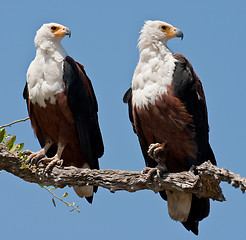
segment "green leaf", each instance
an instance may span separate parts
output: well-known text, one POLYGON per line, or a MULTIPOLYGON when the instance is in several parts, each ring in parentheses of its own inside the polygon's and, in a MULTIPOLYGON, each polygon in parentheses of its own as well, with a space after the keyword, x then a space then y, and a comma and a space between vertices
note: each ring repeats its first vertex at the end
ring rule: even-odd
POLYGON ((40 184, 37 184, 42 188, 44 188, 44 186, 40 184))
POLYGON ((16 146, 14 142, 13 144, 9 149, 10 152, 14 152, 16 148, 16 146))
POLYGON ((54 198, 53 196, 52 201, 54 205, 55 208, 56 206, 56 204, 54 198))
POLYGON ((62 197, 63 198, 67 197, 69 195, 67 194, 69 193, 65 192, 62 197))
POLYGON ((6 136, 6 130, 4 129, 0 129, 0 143, 3 142, 6 136))
POLYGON ((10 137, 12 135, 9 134, 7 135, 5 135, 5 139, 10 137))
POLYGON ((15 151, 21 151, 24 147, 24 143, 20 143, 16 145, 15 151))
POLYGON ((24 163, 23 162, 20 168, 21 169, 29 168, 29 165, 28 165, 24 163))
POLYGON ((49 190, 56 190, 58 189, 54 187, 50 187, 49 190))
POLYGON ((11 137, 11 138, 5 142, 5 144, 10 150, 12 148, 16 139, 16 136, 14 135, 12 136, 11 137))

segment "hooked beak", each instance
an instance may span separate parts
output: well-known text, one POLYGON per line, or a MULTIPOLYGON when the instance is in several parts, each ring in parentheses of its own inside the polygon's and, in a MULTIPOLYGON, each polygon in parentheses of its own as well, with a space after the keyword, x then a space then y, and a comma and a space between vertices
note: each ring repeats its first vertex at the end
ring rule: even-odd
POLYGON ((66 27, 64 32, 66 36, 67 35, 68 35, 70 39, 71 35, 71 30, 70 29, 66 27))
POLYGON ((175 33, 175 37, 180 37, 181 39, 182 41, 184 36, 184 35, 182 31, 180 29, 176 29, 175 33))

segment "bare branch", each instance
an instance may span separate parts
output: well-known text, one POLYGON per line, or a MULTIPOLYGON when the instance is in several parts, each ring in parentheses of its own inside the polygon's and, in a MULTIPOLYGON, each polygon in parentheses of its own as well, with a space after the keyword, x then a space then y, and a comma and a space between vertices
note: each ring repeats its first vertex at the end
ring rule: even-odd
POLYGON ((154 174, 152 178, 145 174, 139 172, 116 170, 106 169, 108 170, 99 170, 81 169, 74 167, 54 167, 51 172, 43 174, 45 166, 41 165, 38 169, 22 168, 22 163, 18 157, 18 153, 10 153, 4 145, 0 144, 0 170, 4 170, 15 175, 28 182, 37 183, 44 186, 52 186, 62 188, 66 186, 73 186, 94 185, 109 189, 112 192, 123 190, 131 192, 147 189, 156 192, 164 190, 182 191, 195 194, 199 197, 208 197, 214 200, 220 201, 224 201, 226 200, 219 185, 222 180, 232 184, 235 187, 240 187, 244 193, 246 189, 246 178, 243 178, 225 169, 214 166, 209 162, 203 164, 196 168, 197 174, 196 175, 191 171, 176 173, 172 173, 166 174, 161 178, 154 174))
POLYGON ((199 176, 202 178, 207 178, 205 179, 212 178, 213 178, 219 181, 223 181, 228 183, 235 187, 236 188, 240 188, 243 193, 245 193, 246 189, 246 178, 241 177, 239 174, 235 174, 229 170, 228 170, 224 168, 218 168, 210 163, 208 162, 206 162, 201 165, 195 168, 199 172, 199 176))
POLYGON ((0 126, 0 130, 2 128, 8 127, 17 123, 22 122, 23 122, 29 119, 29 117, 27 117, 27 118, 14 121, 14 122, 4 125, 0 126))

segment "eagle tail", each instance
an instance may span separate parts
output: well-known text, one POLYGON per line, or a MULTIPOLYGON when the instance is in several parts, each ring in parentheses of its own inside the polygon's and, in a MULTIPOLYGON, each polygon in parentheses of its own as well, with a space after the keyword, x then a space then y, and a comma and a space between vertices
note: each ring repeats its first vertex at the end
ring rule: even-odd
POLYGON ((82 198, 85 197, 89 203, 92 203, 93 193, 93 186, 89 186, 91 185, 87 186, 73 186, 73 188, 75 192, 78 196, 82 198))
POLYGON ((189 231, 191 231, 196 235, 198 235, 198 229, 199 221, 200 221, 205 218, 209 215, 210 207, 210 202, 208 198, 200 198, 200 199, 194 195, 192 195, 192 201, 191 208, 188 219, 184 222, 182 222, 183 226, 189 231))
POLYGON ((188 219, 191 207, 192 199, 192 194, 190 193, 178 192, 166 191, 168 206, 168 212, 171 218, 176 221, 184 222, 188 219))

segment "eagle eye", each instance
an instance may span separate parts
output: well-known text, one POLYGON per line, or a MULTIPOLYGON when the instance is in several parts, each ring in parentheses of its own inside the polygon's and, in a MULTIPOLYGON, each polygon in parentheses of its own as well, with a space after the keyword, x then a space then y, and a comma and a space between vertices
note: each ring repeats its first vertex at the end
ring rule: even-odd
POLYGON ((56 27, 54 26, 51 27, 52 30, 56 30, 56 27))
POLYGON ((165 27, 164 25, 160 27, 164 30, 166 30, 166 26, 165 27))

